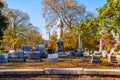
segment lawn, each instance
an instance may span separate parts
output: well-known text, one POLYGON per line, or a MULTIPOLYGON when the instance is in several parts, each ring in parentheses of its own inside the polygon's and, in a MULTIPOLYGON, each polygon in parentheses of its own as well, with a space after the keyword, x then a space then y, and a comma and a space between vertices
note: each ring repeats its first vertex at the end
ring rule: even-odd
POLYGON ((77 57, 79 58, 59 58, 59 61, 57 62, 48 62, 47 59, 42 59, 42 62, 12 62, 4 63, 0 63, 0 69, 35 69, 50 68, 99 68, 103 69, 107 68, 112 69, 120 69, 120 67, 118 66, 109 65, 107 62, 107 58, 102 58, 102 63, 98 64, 94 64, 90 62, 90 59, 92 58, 83 58, 77 57))

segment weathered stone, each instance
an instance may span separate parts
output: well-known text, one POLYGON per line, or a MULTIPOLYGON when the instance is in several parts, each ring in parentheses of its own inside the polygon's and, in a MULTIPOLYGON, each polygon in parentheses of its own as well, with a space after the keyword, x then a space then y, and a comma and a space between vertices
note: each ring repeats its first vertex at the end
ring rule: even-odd
POLYGON ((105 58, 107 57, 108 53, 107 51, 102 51, 102 57, 105 58))
POLYGON ((105 76, 111 76, 109 75, 115 76, 120 75, 120 70, 112 69, 84 69, 84 75, 92 75, 96 76, 94 75, 105 76))
POLYGON ((48 56, 47 61, 56 62, 58 61, 58 54, 48 54, 48 56))
POLYGON ((8 60, 11 62, 24 62, 25 61, 24 54, 23 52, 15 52, 8 54, 8 60))
POLYGON ((114 55, 109 54, 108 59, 108 63, 111 64, 117 64, 118 63, 117 60, 116 56, 114 55))
POLYGON ((91 63, 100 63, 101 61, 100 56, 98 55, 92 55, 91 63))
POLYGON ((83 74, 83 68, 45 68, 44 71, 45 69, 45 74, 65 74, 69 75, 70 74, 74 74, 78 75, 79 73, 79 75, 83 74))
POLYGON ((44 58, 48 56, 45 54, 45 45, 36 45, 35 50, 36 51, 38 51, 41 58, 44 58))
POLYGON ((24 57, 28 57, 28 55, 31 51, 31 46, 29 45, 22 45, 21 47, 21 51, 24 52, 24 57))
POLYGON ((40 62, 41 60, 39 53, 40 52, 34 51, 31 53, 29 53, 28 57, 28 61, 36 62, 40 62))
POLYGON ((3 54, 0 54, 0 63, 8 62, 8 58, 3 54))

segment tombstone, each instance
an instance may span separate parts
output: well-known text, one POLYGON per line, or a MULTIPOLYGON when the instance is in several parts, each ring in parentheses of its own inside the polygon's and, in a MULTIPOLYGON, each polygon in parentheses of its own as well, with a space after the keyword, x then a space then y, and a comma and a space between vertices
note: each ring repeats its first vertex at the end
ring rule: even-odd
POLYGON ((65 55, 64 46, 64 42, 62 38, 63 32, 63 25, 62 20, 63 19, 59 18, 56 26, 57 26, 57 35, 56 48, 55 53, 58 54, 59 57, 63 57, 67 55, 65 55))
POLYGON ((79 44, 77 56, 83 57, 83 53, 82 46, 82 35, 80 33, 79 38, 79 44))
POLYGON ((36 45, 35 50, 36 51, 38 51, 41 58, 44 58, 48 56, 45 54, 45 45, 36 45))
POLYGON ((87 49, 86 47, 85 50, 83 53, 84 57, 89 57, 90 55, 88 50, 87 49))
POLYGON ((15 52, 15 50, 9 50, 9 53, 11 53, 15 52))
POLYGON ((115 52, 115 48, 112 48, 110 52, 110 54, 114 54, 115 52))
POLYGON ((69 55, 70 57, 75 56, 74 48, 70 48, 70 54, 69 55))
POLYGON ((24 56, 24 52, 15 52, 8 54, 8 60, 11 62, 24 62, 25 60, 24 56))
POLYGON ((101 63, 101 60, 99 55, 92 55, 91 63, 101 63))
POLYGON ((48 54, 47 62, 48 61, 53 62, 57 62, 58 60, 58 54, 48 54))
POLYGON ((28 61, 33 62, 41 62, 42 61, 40 57, 40 55, 38 51, 34 51, 28 54, 28 61))
POLYGON ((8 62, 8 60, 7 55, 1 54, 0 55, 0 63, 8 62))
POLYGON ((28 55, 31 51, 31 46, 29 45, 22 45, 21 47, 21 51, 24 52, 24 57, 28 57, 28 55))
POLYGON ((48 49, 47 52, 49 54, 53 54, 54 53, 52 49, 48 49))
POLYGON ((102 51, 102 57, 105 58, 107 57, 108 53, 107 51, 102 51))
POLYGON ((108 57, 108 63, 111 64, 117 64, 117 59, 115 55, 113 54, 109 54, 108 57))
POLYGON ((89 51, 84 51, 86 52, 83 52, 84 57, 89 57, 90 56, 89 51))

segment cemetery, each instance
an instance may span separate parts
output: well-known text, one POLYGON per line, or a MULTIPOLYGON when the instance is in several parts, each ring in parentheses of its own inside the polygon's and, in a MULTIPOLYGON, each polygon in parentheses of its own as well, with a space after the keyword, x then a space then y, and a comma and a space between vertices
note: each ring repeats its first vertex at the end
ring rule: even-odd
MULTIPOLYGON (((120 80, 120 0, 106 0, 106 2, 102 3, 101 6, 95 8, 95 12, 88 11, 88 9, 82 4, 78 4, 82 1, 76 0, 40 0, 40 5, 43 9, 41 10, 39 16, 43 11, 43 18, 46 20, 43 23, 41 16, 38 17, 38 12, 32 11, 37 10, 29 6, 26 10, 33 10, 28 14, 28 13, 21 11, 23 9, 13 9, 8 7, 11 2, 3 0, 0 0, 0 80, 22 80, 17 78, 23 78, 23 80, 35 80, 39 80, 41 76, 43 79, 50 78, 47 80, 69 80, 67 79, 74 80, 84 79, 93 80, 110 80, 120 80), (33 16, 36 19, 29 20, 33 16), (33 15, 31 16, 31 14, 35 14, 33 15), (36 25, 37 22, 37 27, 36 25)), ((23 6, 31 4, 33 6, 32 2, 29 0, 31 3, 27 4, 28 2, 23 6)), ((38 6, 36 2, 34 7, 38 6)), ((99 3, 94 1, 96 5, 99 3)), ((20 1, 24 3, 23 0, 20 1)), ((90 5, 91 2, 88 1, 90 5)), ((17 4, 16 6, 18 6, 18 2, 17 4)))

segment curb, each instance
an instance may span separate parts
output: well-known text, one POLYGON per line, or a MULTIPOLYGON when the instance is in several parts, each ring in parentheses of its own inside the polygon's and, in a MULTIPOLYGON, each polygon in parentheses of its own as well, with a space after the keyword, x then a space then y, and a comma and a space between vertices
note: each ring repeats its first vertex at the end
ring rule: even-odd
POLYGON ((3 75, 5 76, 12 75, 10 76, 14 75, 12 76, 17 75, 22 75, 20 76, 25 75, 89 75, 104 76, 111 76, 109 75, 114 76, 120 76, 120 70, 112 69, 91 69, 77 68, 46 68, 42 69, 0 69, 0 76, 4 76, 3 75))

